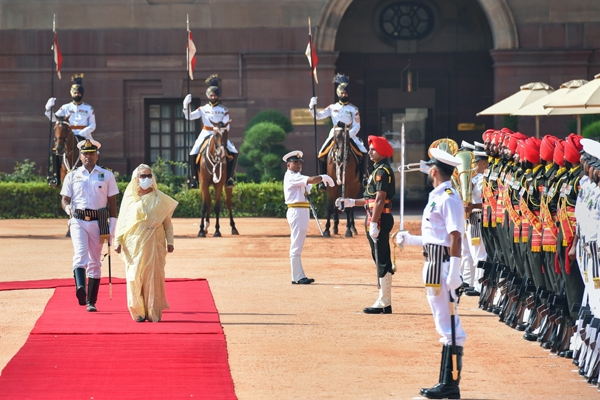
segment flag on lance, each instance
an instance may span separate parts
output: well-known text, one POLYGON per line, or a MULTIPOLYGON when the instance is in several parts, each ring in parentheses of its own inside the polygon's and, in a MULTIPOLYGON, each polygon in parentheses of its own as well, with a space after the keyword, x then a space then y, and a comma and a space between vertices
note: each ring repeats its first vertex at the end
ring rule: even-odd
POLYGON ((61 75, 60 71, 62 63, 62 54, 61 54, 58 42, 57 36, 57 32, 54 32, 53 50, 54 52, 54 60, 56 67, 56 71, 59 78, 60 79, 61 79, 61 75))
POLYGON ((190 79, 192 80, 194 79, 193 75, 193 71, 195 67, 196 63, 196 48, 192 39, 192 32, 188 30, 187 58, 188 66, 188 71, 190 79))
POLYGON ((306 54, 309 64, 311 68, 311 74, 314 78, 315 82, 318 84, 317 72, 316 68, 318 63, 318 59, 314 45, 311 34, 310 36, 309 34, 309 39, 305 54, 306 54))

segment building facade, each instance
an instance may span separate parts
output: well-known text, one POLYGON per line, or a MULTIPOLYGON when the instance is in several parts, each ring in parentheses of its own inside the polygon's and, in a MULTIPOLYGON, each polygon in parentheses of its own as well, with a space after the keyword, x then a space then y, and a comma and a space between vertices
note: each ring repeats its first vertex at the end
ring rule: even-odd
MULTIPOLYGON (((319 108, 335 101, 332 79, 336 71, 350 76, 350 100, 361 112, 361 138, 371 134, 384 134, 395 141, 401 125, 405 123, 409 163, 425 157, 427 144, 436 138, 478 140, 483 129, 502 126, 502 118, 476 117, 477 112, 519 90, 520 85, 540 81, 555 87, 572 79, 592 79, 600 70, 600 2, 585 0, 297 0, 132 0, 75 1, 1 0, 0 11, 0 171, 11 172, 16 162, 29 159, 45 169, 51 135, 49 121, 44 115, 44 106, 49 96, 57 97, 57 105, 69 102, 70 76, 84 72, 85 101, 95 108, 97 127, 93 135, 103 144, 101 164, 127 174, 141 162, 152 163, 158 157, 183 161, 201 126, 194 124, 188 127, 181 112, 181 101, 188 92, 186 64, 187 16, 197 50, 197 63, 189 89, 197 106, 206 102, 204 78, 213 73, 219 73, 222 103, 229 108, 232 119, 231 140, 239 149, 246 124, 259 110, 276 109, 291 117, 295 124, 285 146, 306 152, 306 173, 314 173, 315 143, 314 126, 304 117, 312 91, 308 63, 304 54, 308 39, 308 17, 312 19, 314 39, 319 58, 317 94, 319 108), (53 72, 52 26, 54 13, 63 62, 60 81, 53 72)), ((548 117, 541 120, 541 132, 566 136, 569 117, 548 117)), ((519 130, 531 136, 534 132, 534 119, 520 117, 519 130)), ((318 144, 323 142, 330 128, 318 125, 318 144)))

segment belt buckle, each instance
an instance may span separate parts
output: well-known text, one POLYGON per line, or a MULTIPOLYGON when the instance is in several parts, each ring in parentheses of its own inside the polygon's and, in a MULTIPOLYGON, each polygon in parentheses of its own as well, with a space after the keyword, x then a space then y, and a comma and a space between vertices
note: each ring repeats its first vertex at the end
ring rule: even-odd
POLYGON ((90 221, 90 217, 86 215, 84 218, 85 221, 90 221))

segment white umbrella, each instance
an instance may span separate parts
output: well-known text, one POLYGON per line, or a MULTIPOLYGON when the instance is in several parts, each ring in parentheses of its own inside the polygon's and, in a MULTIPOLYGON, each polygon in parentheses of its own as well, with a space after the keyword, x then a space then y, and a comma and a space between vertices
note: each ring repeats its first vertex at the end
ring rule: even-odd
POLYGON ((512 115, 521 116, 536 116, 536 136, 539 137, 539 117, 541 116, 556 115, 573 115, 577 116, 578 126, 577 130, 580 135, 581 127, 581 119, 580 115, 585 114, 593 114, 600 113, 600 108, 585 108, 581 107, 577 108, 549 108, 547 105, 555 101, 561 99, 568 94, 573 92, 589 82, 587 80, 579 79, 563 83, 559 89, 520 109, 514 112, 512 115))
POLYGON ((521 86, 519 91, 482 111, 476 114, 477 116, 500 115, 511 115, 516 111, 532 103, 554 91, 554 89, 545 83, 539 82, 533 82, 522 86, 521 86))
POLYGON ((591 81, 578 89, 559 99, 545 105, 545 107, 558 108, 577 108, 600 107, 600 74, 598 74, 593 81, 591 81))

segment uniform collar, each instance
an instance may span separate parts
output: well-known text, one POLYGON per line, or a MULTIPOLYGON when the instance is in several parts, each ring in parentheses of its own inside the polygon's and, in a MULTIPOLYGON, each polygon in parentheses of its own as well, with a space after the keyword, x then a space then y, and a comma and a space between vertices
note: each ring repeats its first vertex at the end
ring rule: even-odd
POLYGON ((338 102, 338 103, 343 106, 348 105, 349 103, 348 101, 344 102, 343 103, 340 99, 338 102))
POLYGON ((383 164, 387 164, 387 160, 389 160, 386 158, 384 158, 378 162, 374 164, 373 168, 374 170, 383 165, 383 164))
POLYGON ((445 181, 433 189, 431 193, 436 195, 441 193, 445 191, 447 189, 452 188, 452 184, 450 180, 446 181, 445 181))

